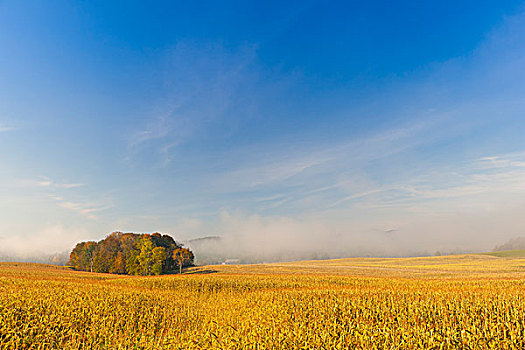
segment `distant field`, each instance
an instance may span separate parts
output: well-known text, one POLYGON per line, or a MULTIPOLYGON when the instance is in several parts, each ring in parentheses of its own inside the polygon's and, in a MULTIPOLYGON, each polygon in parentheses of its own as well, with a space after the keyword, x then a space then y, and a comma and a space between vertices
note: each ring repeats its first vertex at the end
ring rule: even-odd
POLYGON ((359 258, 258 265, 229 265, 194 267, 181 276, 136 277, 76 272, 65 268, 38 264, 0 263, 0 349, 525 349, 525 260, 508 253, 502 257, 490 255, 469 255, 392 259, 371 259, 359 258))
POLYGON ((507 250, 503 251, 500 251, 488 253, 485 253, 485 255, 489 255, 497 257, 521 257, 525 258, 525 250, 507 250))

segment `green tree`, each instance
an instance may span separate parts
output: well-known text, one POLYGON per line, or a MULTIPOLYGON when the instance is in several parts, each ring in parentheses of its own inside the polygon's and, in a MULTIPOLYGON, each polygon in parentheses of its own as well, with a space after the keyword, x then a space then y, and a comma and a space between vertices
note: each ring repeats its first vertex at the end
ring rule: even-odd
POLYGON ((154 244, 149 236, 143 236, 139 243, 138 247, 140 252, 137 258, 140 266, 140 275, 151 275, 151 269, 154 263, 153 254, 154 244))
POLYGON ((155 247, 152 252, 153 258, 153 264, 151 268, 151 270, 152 274, 157 275, 158 275, 162 274, 164 265, 167 257, 166 249, 163 247, 155 247))
POLYGON ((82 252, 86 243, 87 242, 79 242, 75 247, 70 254, 70 258, 68 264, 69 265, 78 270, 84 270, 84 266, 82 266, 81 258, 82 252))
POLYGON ((129 251, 129 254, 126 260, 126 268, 127 274, 134 275, 140 275, 140 265, 138 259, 139 251, 134 249, 129 251))
POLYGON ((135 275, 140 274, 136 271, 138 268, 138 264, 137 257, 139 252, 137 250, 137 244, 141 236, 137 234, 129 233, 119 234, 120 250, 122 253, 125 266, 125 273, 128 274, 135 275))

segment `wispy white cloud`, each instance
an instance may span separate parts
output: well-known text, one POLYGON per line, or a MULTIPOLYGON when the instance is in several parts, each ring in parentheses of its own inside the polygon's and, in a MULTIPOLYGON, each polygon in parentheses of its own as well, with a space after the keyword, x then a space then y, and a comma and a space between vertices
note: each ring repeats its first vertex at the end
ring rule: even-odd
POLYGON ((7 132, 19 130, 23 128, 28 124, 18 119, 7 118, 3 118, 3 119, 0 123, 0 133, 5 132, 7 132))
POLYGON ((253 188, 274 184, 278 184, 306 171, 307 170, 333 159, 331 156, 324 156, 319 154, 306 156, 301 159, 291 159, 287 161, 283 160, 282 161, 276 160, 272 162, 264 164, 256 165, 252 167, 246 167, 235 170, 225 176, 224 181, 233 180, 233 183, 253 188))
POLYGON ((93 204, 89 204, 79 203, 67 201, 62 201, 60 204, 62 207, 79 213, 90 219, 97 219, 95 213, 111 208, 111 206, 94 206, 93 204))
POLYGON ((239 88, 250 80, 250 71, 246 69, 255 58, 254 47, 244 47, 235 52, 227 50, 219 45, 207 45, 202 43, 198 46, 188 42, 179 42, 175 48, 168 54, 164 75, 166 90, 166 95, 158 103, 156 109, 146 119, 146 125, 131 136, 129 143, 129 151, 128 160, 131 160, 143 151, 160 158, 160 164, 166 166, 171 162, 173 153, 178 146, 185 143, 197 133, 210 126, 220 119, 223 124, 229 118, 224 114, 236 101, 239 88))
POLYGON ((129 141, 130 147, 132 149, 144 143, 148 142, 152 140, 161 139, 167 136, 173 127, 173 122, 169 116, 163 115, 148 121, 148 123, 144 129, 138 131, 132 135, 129 141))
POLYGON ((111 208, 114 206, 111 204, 103 204, 88 202, 76 202, 67 200, 60 196, 52 194, 48 197, 58 202, 61 207, 78 213, 90 219, 94 220, 98 218, 97 213, 111 208))
MULTIPOLYGON (((521 152, 476 158, 468 161, 445 164, 435 164, 431 167, 414 173, 403 168, 398 180, 388 177, 372 180, 373 175, 363 172, 369 164, 385 154, 377 147, 378 154, 371 153, 369 158, 358 157, 350 158, 350 167, 341 167, 342 158, 348 155, 340 154, 333 160, 324 160, 320 157, 317 162, 311 162, 311 167, 317 166, 321 169, 315 171, 309 167, 294 167, 292 162, 284 171, 277 165, 270 164, 227 174, 229 181, 221 190, 262 190, 269 194, 251 201, 252 210, 263 212, 280 208, 297 213, 328 212, 334 210, 338 211, 358 208, 372 212, 379 209, 406 211, 418 207, 418 212, 424 209, 429 213, 438 208, 449 211, 460 210, 471 203, 503 201, 520 193, 525 194, 525 152, 521 152), (330 172, 340 174, 334 179, 330 177, 330 172), (333 181, 322 186, 323 180, 333 181), (350 175, 357 172, 361 175, 350 175), (345 173, 349 175, 340 177, 345 173)), ((419 141, 407 140, 407 144, 420 145, 419 141)), ((388 142, 383 147, 388 148, 388 142)))
POLYGON ((376 194, 381 193, 385 191, 384 189, 374 189, 376 190, 372 190, 353 194, 340 199, 333 203, 330 207, 335 207, 343 203, 354 200, 360 199, 376 194))
POLYGON ((489 169, 491 168, 495 169, 512 167, 517 168, 525 168, 525 152, 515 152, 508 154, 502 155, 498 155, 482 157, 477 160, 477 165, 481 168, 489 169))
POLYGON ((477 197, 483 196, 485 201, 492 201, 525 192, 525 153, 514 153, 510 154, 485 157, 473 160, 453 169, 448 167, 413 178, 409 178, 402 182, 395 183, 360 193, 354 193, 335 202, 335 206, 351 200, 358 200, 373 195, 377 195, 374 199, 376 206, 413 204, 438 200, 447 202, 452 211, 460 203, 467 201, 475 202, 477 197))
POLYGON ((49 187, 53 185, 53 181, 52 181, 48 178, 43 177, 42 179, 36 180, 33 182, 28 182, 29 185, 33 184, 39 187, 49 187))
MULTIPOLYGON (((21 180, 18 185, 22 188, 42 188, 44 197, 56 201, 60 207, 73 211, 89 219, 98 219, 96 213, 106 210, 113 207, 110 200, 105 200, 101 203, 90 201, 71 200, 70 198, 75 194, 78 196, 78 192, 70 190, 81 188, 87 185, 83 183, 71 182, 60 183, 46 176, 41 176, 36 179, 26 180, 21 180)), ((37 195, 41 192, 33 191, 32 195, 37 195)))
POLYGON ((259 198, 256 198, 255 201, 260 202, 271 202, 276 200, 280 200, 285 196, 282 194, 277 194, 275 195, 267 196, 259 198))
MULTIPOLYGON (((370 128, 368 134, 345 140, 336 138, 287 147, 286 141, 272 145, 267 143, 238 152, 237 162, 211 182, 222 192, 257 193, 264 190, 269 198, 276 194, 286 194, 274 198, 273 202, 283 204, 278 208, 307 213, 322 210, 344 210, 358 206, 370 208, 405 208, 428 203, 423 207, 431 209, 433 205, 449 206, 451 211, 470 202, 486 202, 503 199, 525 190, 525 152, 481 156, 491 146, 487 140, 475 140, 473 135, 501 125, 495 123, 500 117, 517 125, 523 113, 523 84, 520 84, 523 73, 523 26, 519 25, 525 17, 525 13, 507 19, 501 28, 495 30, 482 45, 468 56, 429 66, 408 79, 410 88, 404 91, 400 99, 415 112, 401 117, 399 110, 405 110, 405 105, 381 112, 401 121, 397 126, 370 128), (452 86, 449 79, 459 74, 465 78, 452 86), (363 180, 352 187, 353 174, 358 174, 363 180), (495 88, 490 82, 496 82, 506 89, 495 88), (482 143, 485 150, 478 149, 482 143)), ((267 204, 256 201, 257 208, 267 204)), ((492 144, 496 150, 499 144, 492 144)))
POLYGON ((87 185, 83 183, 58 183, 48 177, 44 176, 40 176, 38 179, 32 180, 23 180, 19 183, 23 186, 28 187, 45 187, 61 189, 69 189, 83 187, 87 185))
POLYGON ((270 71, 258 61, 256 45, 246 45, 234 49, 215 43, 181 41, 167 54, 164 73, 165 95, 160 98, 145 118, 143 125, 135 132, 130 135, 127 160, 131 162, 147 154, 147 159, 155 161, 161 166, 168 166, 176 157, 180 146, 199 139, 212 133, 215 138, 231 136, 247 120, 253 117, 254 113, 265 100, 276 96, 289 85, 288 81, 294 79, 288 75, 276 73, 276 70, 270 71))
POLYGON ((229 169, 217 178, 218 188, 225 191, 253 190, 263 188, 278 188, 282 186, 300 186, 301 197, 348 186, 350 181, 337 180, 333 183, 327 184, 327 180, 334 181, 333 175, 360 172, 368 163, 381 159, 391 157, 433 140, 437 135, 435 128, 444 123, 444 117, 428 118, 424 121, 415 123, 410 123, 362 137, 357 137, 350 140, 331 140, 323 145, 298 149, 294 147, 288 151, 283 147, 274 146, 266 150, 260 157, 257 151, 250 149, 238 158, 245 161, 235 168, 229 169))
POLYGON ((13 127, 5 126, 1 124, 0 125, 0 133, 14 130, 15 128, 13 127))
POLYGON ((59 188, 69 189, 73 188, 77 188, 86 186, 86 184, 82 183, 65 183, 61 184, 57 184, 55 185, 59 188))

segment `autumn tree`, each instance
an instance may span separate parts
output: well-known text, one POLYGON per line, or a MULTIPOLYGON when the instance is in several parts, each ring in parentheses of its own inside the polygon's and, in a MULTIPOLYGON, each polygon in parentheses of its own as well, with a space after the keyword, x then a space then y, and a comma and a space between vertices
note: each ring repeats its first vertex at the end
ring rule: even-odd
POLYGON ((182 272, 182 268, 184 267, 193 265, 194 257, 193 253, 187 248, 184 248, 180 247, 173 251, 173 258, 179 268, 179 274, 183 273, 182 272))
POLYGON ((140 275, 157 275, 169 273, 181 272, 182 268, 193 263, 193 254, 188 250, 181 255, 174 254, 176 250, 183 249, 171 236, 158 233, 144 234, 113 232, 104 239, 98 242, 81 242, 71 251, 69 265, 78 270, 95 272, 140 275), (182 266, 178 262, 182 260, 182 266), (180 260, 175 261, 175 257, 180 260))
POLYGON ((112 271, 114 263, 120 250, 120 245, 118 233, 115 232, 111 234, 104 239, 98 242, 95 251, 94 249, 93 268, 93 272, 107 273, 112 271))
POLYGON ((116 256, 112 266, 109 272, 109 273, 120 274, 125 274, 126 272, 126 267, 123 252, 119 251, 116 256))

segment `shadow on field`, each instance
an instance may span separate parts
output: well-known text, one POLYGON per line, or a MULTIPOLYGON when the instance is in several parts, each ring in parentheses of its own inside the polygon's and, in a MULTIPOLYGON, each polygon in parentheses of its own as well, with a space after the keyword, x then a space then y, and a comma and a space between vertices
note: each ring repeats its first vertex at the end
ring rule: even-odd
POLYGON ((207 269, 194 269, 196 270, 191 270, 183 272, 183 274, 187 275, 192 274, 211 274, 219 272, 217 270, 207 269))

